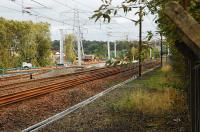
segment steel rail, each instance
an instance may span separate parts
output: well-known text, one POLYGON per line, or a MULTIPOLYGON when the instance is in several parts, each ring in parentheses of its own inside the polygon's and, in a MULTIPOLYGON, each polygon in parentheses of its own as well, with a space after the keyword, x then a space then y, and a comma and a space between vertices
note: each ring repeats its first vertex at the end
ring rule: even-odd
POLYGON ((74 76, 82 75, 82 74, 95 72, 100 70, 109 69, 109 67, 104 67, 106 68, 101 68, 90 70, 77 72, 63 75, 56 76, 45 78, 30 80, 22 82, 12 83, 13 84, 0 85, 0 91, 5 91, 5 90, 23 87, 30 83, 42 83, 40 82, 45 83, 58 80, 65 78, 64 79, 67 77, 74 76))
MULTIPOLYGON (((66 79, 66 80, 61 82, 57 82, 47 85, 31 89, 25 91, 21 91, 16 93, 11 94, 2 96, 0 98, 0 106, 3 106, 17 102, 31 98, 49 93, 63 89, 70 88, 84 83, 100 79, 117 74, 121 73, 126 72, 132 71, 134 75, 139 72, 138 71, 136 68, 138 68, 138 65, 133 65, 133 66, 125 68, 115 67, 117 68, 112 68, 101 71, 95 71, 92 73, 87 74, 85 75, 83 74, 74 78, 70 79, 66 79)), ((154 61, 155 65, 145 64, 149 67, 157 66, 156 65, 156 63, 154 61)))
MULTIPOLYGON (((109 69, 103 72, 102 71, 99 73, 97 73, 90 75, 91 74, 87 75, 82 76, 84 75, 82 75, 77 77, 73 79, 74 78, 70 79, 67 79, 63 81, 56 82, 51 84, 49 84, 42 86, 26 90, 18 92, 19 93, 24 92, 31 91, 43 88, 44 87, 50 87, 54 85, 58 85, 57 86, 63 83, 73 83, 71 82, 75 83, 73 82, 78 81, 81 79, 83 79, 87 78, 85 79, 97 76, 102 77, 100 76, 105 74, 108 75, 113 73, 114 72, 118 72, 116 73, 120 72, 118 70, 120 69, 109 69)), ((4 96, 0 96, 0 98, 2 98, 6 96, 8 95, 6 95, 4 96)), ((14 94, 8 94, 10 95, 14 95, 17 93, 12 93, 14 94)))
MULTIPOLYGON (((0 81, 5 82, 6 81, 15 80, 23 78, 26 78, 30 76, 30 73, 25 73, 27 74, 22 74, 16 75, 5 77, 0 77, 0 81)), ((44 71, 36 73, 33 73, 33 76, 37 76, 45 73, 49 71, 45 70, 44 71)))
POLYGON ((1 96, 0 99, 0 106, 1 106, 16 102, 30 98, 45 94, 49 93, 62 89, 70 88, 71 87, 82 84, 86 82, 87 82, 99 79, 119 73, 120 73, 118 69, 112 70, 114 71, 109 70, 106 72, 100 73, 96 73, 92 75, 89 75, 78 77, 75 79, 71 79, 64 82, 52 84, 44 86, 29 90, 20 92, 17 93, 4 96, 1 96))

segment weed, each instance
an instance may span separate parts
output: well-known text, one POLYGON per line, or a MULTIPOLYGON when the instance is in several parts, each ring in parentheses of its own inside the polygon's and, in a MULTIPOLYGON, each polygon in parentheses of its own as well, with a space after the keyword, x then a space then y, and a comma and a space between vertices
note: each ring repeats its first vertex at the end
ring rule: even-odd
POLYGON ((172 71, 172 67, 170 65, 166 65, 164 66, 163 66, 161 70, 163 71, 161 72, 164 72, 166 74, 170 73, 172 71))
POLYGON ((76 131, 79 132, 84 132, 84 129, 82 128, 80 128, 76 131))

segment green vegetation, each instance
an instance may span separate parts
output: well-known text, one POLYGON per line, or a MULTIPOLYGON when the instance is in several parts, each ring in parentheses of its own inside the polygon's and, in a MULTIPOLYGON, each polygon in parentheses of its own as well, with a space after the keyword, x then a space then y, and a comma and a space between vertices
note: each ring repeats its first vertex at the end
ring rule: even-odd
POLYGON ((65 54, 66 56, 65 57, 67 61, 73 63, 76 59, 76 55, 74 50, 74 46, 73 45, 75 40, 75 36, 74 36, 70 34, 66 36, 65 41, 65 47, 64 45, 65 49, 65 54))
POLYGON ((23 62, 27 62, 31 63, 35 66, 43 66, 47 65, 51 63, 50 57, 51 49, 51 45, 50 36, 49 25, 46 23, 34 23, 30 21, 24 21, 20 22, 20 21, 7 20, 3 18, 0 18, 0 30, 1 28, 0 35, 0 68, 7 68, 20 67, 22 63, 23 62))
MULTIPOLYGON (((134 59, 137 60, 138 58, 138 50, 137 52, 138 46, 138 41, 117 41, 117 58, 120 59, 128 58, 128 59, 132 60, 134 54, 134 59), (134 46, 135 50, 134 52, 131 50, 134 46)), ((95 41, 83 40, 83 46, 85 54, 91 55, 89 54, 95 55, 96 58, 103 59, 107 58, 107 42, 105 41, 95 41)), ((150 47, 152 50, 152 55, 154 58, 158 58, 160 56, 159 49, 155 47, 159 45, 159 42, 157 41, 151 41, 149 42, 145 42, 145 44, 143 47, 142 58, 145 59, 149 59, 150 57, 150 47)), ((60 41, 56 40, 52 42, 52 50, 57 51, 59 51, 59 42, 60 41)), ((112 41, 110 44, 111 53, 111 57, 115 58, 114 57, 114 44, 112 41)), ((74 45, 74 49, 77 49, 77 47, 78 46, 74 45)), ((66 52, 67 54, 67 51, 66 52)))
MULTIPOLYGON (((188 114, 189 114, 187 106, 186 96, 184 92, 181 91, 174 87, 174 83, 178 83, 173 71, 170 70, 167 72, 159 69, 152 73, 134 81, 124 86, 124 89, 129 89, 124 92, 120 92, 121 98, 110 103, 106 104, 108 109, 111 116, 109 116, 111 126, 114 127, 119 126, 117 125, 124 126, 126 130, 144 131, 190 131, 190 120, 188 114), (164 84, 170 84, 168 85, 162 85, 164 84), (171 127, 175 125, 177 127, 171 127), (170 78, 170 80, 167 79, 170 78)), ((181 89, 179 85, 179 89, 181 89)))
POLYGON ((133 93, 132 93, 125 98, 111 105, 114 108, 112 108, 115 112, 118 111, 130 111, 134 110, 139 111, 146 114, 160 114, 165 112, 171 108, 169 107, 172 107, 171 101, 172 101, 169 97, 169 91, 167 90, 159 91, 149 92, 148 90, 139 88, 136 88, 133 93))
POLYGON ((55 51, 59 51, 60 47, 60 41, 58 40, 54 40, 52 43, 52 50, 55 51))
MULTIPOLYGON (((128 57, 131 61, 133 58, 133 54, 136 61, 138 58, 138 51, 137 53, 138 45, 138 41, 117 41, 117 58, 123 58, 128 57), (134 52, 131 50, 134 46, 135 51, 134 52)), ((107 42, 99 41, 88 41, 84 40, 83 43, 84 50, 86 54, 93 54, 97 57, 102 59, 103 58, 107 58, 107 42)), ((150 48, 152 48, 152 56, 156 57, 155 58, 159 57, 159 52, 157 48, 154 47, 160 44, 156 41, 152 41, 150 42, 146 42, 146 45, 143 46, 142 58, 145 59, 149 59, 150 48)), ((111 54, 111 56, 114 57, 114 44, 112 41, 110 44, 111 54)))
MULTIPOLYGON (((149 1, 149 0, 144 1, 138 0, 121 0, 121 5, 120 5, 115 8, 110 8, 112 4, 112 0, 102 0, 102 5, 97 9, 92 17, 96 21, 101 18, 104 18, 104 22, 106 19, 109 23, 112 19, 111 16, 116 15, 121 8, 120 7, 123 9, 125 14, 131 11, 133 11, 132 10, 131 6, 137 4, 141 2, 145 5, 141 8, 143 13, 142 12, 143 19, 145 19, 145 15, 149 14, 156 15, 155 19, 155 23, 158 24, 158 33, 163 35, 166 39, 164 43, 164 45, 169 47, 170 48, 170 52, 172 56, 170 58, 172 63, 171 63, 173 67, 176 72, 181 78, 183 82, 187 82, 188 74, 189 76, 187 69, 187 58, 184 57, 176 48, 176 43, 180 41, 180 36, 177 35, 177 28, 175 24, 164 14, 165 4, 170 1, 176 1, 182 5, 184 5, 183 0, 153 0, 149 1)), ((191 0, 190 3, 187 8, 188 12, 199 22, 200 22, 200 3, 196 0, 191 0)), ((149 31, 147 33, 147 37, 149 41, 153 36, 153 34, 149 31)), ((141 21, 137 19, 135 20, 130 20, 135 23, 137 25, 141 21)), ((139 15, 139 7, 138 10, 135 14, 135 15, 139 15)), ((142 53, 142 57, 144 58, 145 54, 146 53, 142 53)), ((184 89, 188 86, 186 85, 181 89, 184 89)), ((147 52, 149 51, 145 51, 143 52, 147 52)))
POLYGON ((98 58, 102 59, 107 57, 107 42, 101 41, 95 41, 83 40, 83 45, 85 53, 86 54, 92 54, 96 56, 98 58))

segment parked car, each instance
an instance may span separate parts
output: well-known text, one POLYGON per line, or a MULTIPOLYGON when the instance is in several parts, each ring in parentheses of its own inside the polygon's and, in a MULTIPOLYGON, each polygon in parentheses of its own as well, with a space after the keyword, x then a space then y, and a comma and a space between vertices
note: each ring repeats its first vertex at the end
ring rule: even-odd
POLYGON ((28 69, 32 68, 32 64, 31 63, 23 62, 22 64, 22 68, 27 69, 28 69))

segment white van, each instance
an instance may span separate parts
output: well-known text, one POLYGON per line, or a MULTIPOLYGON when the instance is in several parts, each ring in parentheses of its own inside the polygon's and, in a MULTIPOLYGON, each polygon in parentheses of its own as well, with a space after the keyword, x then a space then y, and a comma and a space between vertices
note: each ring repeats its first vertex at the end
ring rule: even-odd
POLYGON ((32 68, 32 64, 31 63, 23 62, 22 64, 22 68, 27 69, 28 69, 32 68))

